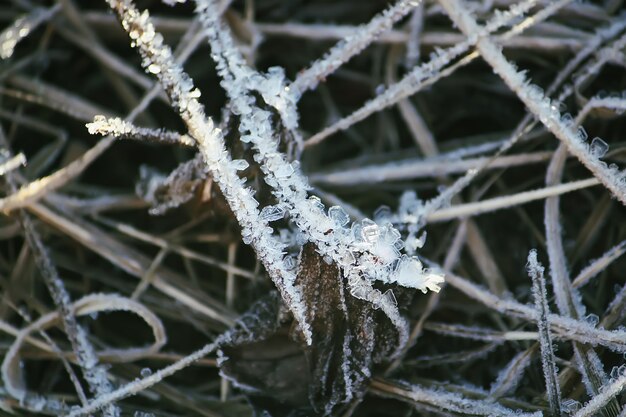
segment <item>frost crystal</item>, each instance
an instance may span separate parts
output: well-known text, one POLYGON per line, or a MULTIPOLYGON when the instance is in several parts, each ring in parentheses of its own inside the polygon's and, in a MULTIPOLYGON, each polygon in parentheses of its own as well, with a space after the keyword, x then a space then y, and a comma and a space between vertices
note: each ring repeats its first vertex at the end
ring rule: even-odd
POLYGON ((272 205, 264 207, 261 211, 261 218, 269 222, 279 220, 283 218, 285 214, 285 210, 281 205, 270 206, 272 205))
POLYGON ((403 286, 419 289, 425 294, 428 290, 436 292, 439 292, 441 288, 440 286, 444 281, 443 276, 424 269, 421 263, 417 258, 413 257, 402 256, 397 265, 396 270, 393 276, 394 281, 403 286))
POLYGON ((339 206, 333 206, 328 209, 328 215, 336 224, 340 226, 344 226, 348 224, 350 220, 349 216, 343 208, 339 206))
POLYGON ((601 158, 605 156, 609 149, 609 146, 605 141, 598 137, 595 137, 592 141, 590 146, 590 150, 591 154, 597 158, 601 158))
POLYGON ((249 166, 249 164, 246 160, 242 159, 236 159, 231 162, 231 166, 236 170, 238 171, 242 171, 248 168, 249 166))

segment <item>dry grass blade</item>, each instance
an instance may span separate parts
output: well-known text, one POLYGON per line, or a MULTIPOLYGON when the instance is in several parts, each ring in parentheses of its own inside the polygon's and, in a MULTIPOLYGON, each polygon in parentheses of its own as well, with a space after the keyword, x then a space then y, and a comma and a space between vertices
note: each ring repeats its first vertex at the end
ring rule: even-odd
POLYGON ((527 268, 533 283, 533 295, 537 312, 537 324, 539 331, 539 336, 542 364, 548 399, 552 415, 557 417, 562 415, 561 392, 558 382, 556 365, 554 351, 548 318, 549 312, 543 266, 538 263, 536 250, 529 252, 527 268))

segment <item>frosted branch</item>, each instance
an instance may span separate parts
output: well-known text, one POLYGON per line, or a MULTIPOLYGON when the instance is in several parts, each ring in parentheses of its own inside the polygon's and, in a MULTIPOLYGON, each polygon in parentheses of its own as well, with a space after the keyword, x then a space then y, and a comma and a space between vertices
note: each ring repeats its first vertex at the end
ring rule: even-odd
POLYGON ((368 23, 362 26, 355 32, 337 44, 321 59, 315 62, 308 68, 300 72, 295 80, 290 86, 292 93, 297 101, 303 93, 314 88, 329 75, 342 65, 364 49, 373 42, 383 33, 389 29, 398 21, 411 12, 416 7, 420 4, 421 0, 400 0, 394 5, 377 16, 368 23))
POLYGON ((525 78, 503 55, 501 49, 489 37, 480 37, 483 30, 469 13, 461 1, 457 0, 439 0, 450 17, 468 37, 478 39, 477 48, 483 58, 515 93, 526 106, 557 138, 565 143, 569 151, 580 160, 617 199, 626 205, 626 181, 623 175, 616 166, 607 167, 603 161, 591 151, 586 141, 587 136, 583 129, 575 127, 567 117, 561 115, 558 107, 547 98, 539 87, 530 84, 525 78))
POLYGON ((206 117, 202 106, 198 101, 200 93, 189 77, 174 60, 170 48, 164 44, 162 35, 156 33, 147 11, 139 12, 130 0, 109 0, 109 5, 118 15, 134 46, 138 48, 143 59, 142 64, 146 70, 156 76, 166 92, 173 106, 186 124, 189 133, 197 142, 211 176, 220 188, 240 224, 245 241, 251 244, 294 316, 305 336, 305 340, 310 340, 310 330, 304 319, 303 305, 300 291, 294 286, 295 276, 294 272, 286 267, 282 257, 285 245, 274 236, 266 218, 262 217, 258 209, 258 202, 254 199, 252 191, 245 187, 225 147, 222 131, 214 126, 212 120, 206 117))
POLYGON ((228 29, 217 20, 216 7, 211 1, 197 0, 198 10, 210 43, 213 57, 216 61, 223 85, 230 99, 233 113, 241 116, 239 128, 242 141, 251 143, 257 153, 254 158, 259 163, 265 179, 279 203, 286 206, 290 216, 307 240, 315 243, 319 253, 342 268, 350 286, 352 295, 370 302, 384 311, 396 325, 402 324, 400 330, 403 339, 406 332, 394 301, 378 290, 372 288, 369 281, 376 280, 398 284, 422 290, 438 290, 442 279, 436 274, 424 271, 417 258, 401 258, 397 246, 401 235, 389 225, 382 227, 367 219, 360 224, 355 223, 350 230, 346 226, 350 221, 349 217, 341 207, 333 206, 327 210, 317 197, 308 197, 307 192, 310 188, 307 180, 300 172, 297 163, 289 163, 278 149, 278 136, 271 125, 271 113, 260 108, 251 94, 253 84, 268 104, 281 101, 283 77, 281 69, 272 69, 268 76, 261 75, 247 66, 236 47, 228 29))
POLYGON ((138 127, 131 123, 120 118, 108 118, 103 115, 97 115, 91 123, 86 124, 89 133, 93 135, 98 134, 104 136, 112 135, 119 138, 132 139, 165 144, 178 144, 192 147, 196 145, 195 141, 187 135, 169 131, 162 129, 154 129, 138 127))

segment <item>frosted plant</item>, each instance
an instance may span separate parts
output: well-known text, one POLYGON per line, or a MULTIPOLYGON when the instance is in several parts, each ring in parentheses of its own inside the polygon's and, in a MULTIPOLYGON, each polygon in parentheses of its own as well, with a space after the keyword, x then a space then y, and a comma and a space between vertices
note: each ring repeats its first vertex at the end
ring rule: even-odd
MULTIPOLYGON (((285 84, 283 71, 278 68, 271 68, 267 75, 262 75, 248 67, 236 46, 228 29, 218 19, 217 6, 210 0, 197 0, 197 10, 211 45, 212 55, 223 80, 222 84, 231 100, 230 104, 233 113, 240 116, 239 131, 243 142, 252 144, 256 152, 255 160, 260 163, 266 183, 273 188, 273 194, 280 203, 287 206, 290 217, 307 239, 315 244, 322 256, 342 267, 353 296, 372 302, 376 308, 382 308, 399 329, 402 336, 404 326, 392 298, 371 287, 370 281, 377 280, 423 290, 438 290, 443 278, 433 273, 425 273, 418 260, 399 256, 400 235, 390 224, 382 227, 367 219, 348 228, 349 217, 340 206, 328 208, 328 215, 322 202, 316 197, 308 197, 306 191, 311 188, 295 163, 290 163, 278 150, 279 137, 271 123, 271 113, 261 108, 251 93, 255 91, 259 92, 267 104, 277 109, 286 127, 294 130, 297 126, 297 118, 284 110, 294 106, 283 93, 290 90, 285 84)), ((273 221, 283 217, 285 211, 278 205, 263 210, 273 221)))
POLYGON ((304 320, 304 313, 299 291, 294 285, 295 275, 285 267, 282 257, 284 246, 278 239, 274 237, 266 219, 261 216, 251 190, 245 187, 242 180, 237 176, 238 164, 233 167, 231 157, 225 149, 221 130, 215 127, 212 121, 206 117, 202 106, 197 100, 200 94, 190 78, 172 58, 171 50, 164 45, 162 36, 156 33, 147 11, 139 12, 129 0, 119 1, 112 0, 108 3, 118 14, 124 28, 128 33, 134 46, 138 48, 143 58, 142 63, 148 72, 156 75, 188 128, 190 136, 196 140, 209 170, 229 203, 242 228, 242 235, 255 249, 259 258, 272 278, 299 323, 306 339, 310 339, 310 330, 304 320))
MULTIPOLYGON (((22 129, 46 135, 59 130, 52 118, 33 119, 25 114, 36 105, 86 124, 89 133, 106 137, 62 168, 45 176, 60 152, 53 142, 32 155, 29 143, 18 157, 0 157, 0 175, 17 183, 0 200, 2 211, 27 210, 42 223, 58 230, 44 238, 57 239, 59 231, 141 281, 133 296, 158 305, 169 315, 209 332, 214 341, 189 356, 166 353, 156 359, 175 362, 154 373, 143 363, 129 384, 100 364, 108 359, 90 346, 97 334, 75 324, 69 296, 50 264, 57 261, 64 272, 91 278, 92 268, 73 268, 82 261, 67 261, 66 244, 53 244, 47 257, 31 224, 23 227, 34 251, 48 258, 44 272, 58 310, 48 313, 62 319, 75 354, 53 347, 53 339, 32 335, 33 326, 17 329, 3 317, 0 328, 15 338, 2 370, 8 401, 0 395, 0 406, 67 416, 121 413, 114 403, 149 388, 198 360, 220 369, 220 408, 241 400, 230 396, 230 385, 249 391, 255 413, 274 415, 252 397, 322 415, 357 415, 364 396, 391 398, 422 414, 513 415, 561 414, 623 416, 623 368, 618 363, 608 376, 603 368, 626 350, 624 322, 626 288, 608 285, 625 251, 621 236, 602 249, 598 236, 614 236, 602 229, 614 206, 610 194, 624 203, 626 179, 618 167, 621 145, 608 130, 626 108, 623 92, 595 93, 595 84, 610 85, 611 74, 623 69, 626 21, 616 2, 521 1, 395 0, 385 9, 367 2, 358 5, 359 16, 374 17, 364 24, 284 22, 290 19, 317 19, 315 4, 291 13, 286 2, 266 13, 263 2, 236 2, 163 0, 169 6, 188 3, 172 14, 151 18, 130 0, 110 0, 153 82, 115 54, 98 36, 118 24, 98 8, 82 12, 70 1, 44 10, 19 1, 0 37, 2 118, 10 122, 10 143, 19 149, 22 129), (114 137, 178 146, 175 157, 195 155, 168 173, 141 166, 135 191, 108 197, 103 189, 70 184, 114 143, 114 137), (46 53, 57 38, 76 47, 104 70, 88 82, 87 97, 109 81, 122 103, 108 100, 109 110, 37 79, 42 69, 53 68, 62 55, 46 53), (75 387, 80 405, 69 406, 52 395, 37 395, 22 382, 19 360, 22 342, 59 357, 75 387), (534 291, 510 248, 529 228, 533 244, 545 241, 557 313, 549 312, 542 267, 532 252, 527 263, 534 291), (158 231, 145 232, 107 215, 107 211, 150 204, 150 214, 162 214, 201 195, 200 203, 144 223, 158 231), (503 117, 471 107, 475 88, 502 96, 483 102, 487 107, 503 98, 514 102, 514 111, 503 117), (515 236, 475 217, 513 206, 520 217, 515 236), (275 285, 267 303, 236 319, 257 288, 260 265, 275 285), (36 55, 24 56, 18 42, 43 23, 47 26, 36 55), (275 37, 306 39, 296 58, 276 49, 275 37), (526 370, 540 355, 547 387, 529 385, 526 370), (484 344, 471 349, 440 345, 427 332, 484 344), (204 110, 221 100, 210 87, 223 89, 226 97, 219 128, 204 110), (256 254, 257 266, 240 255, 239 235, 231 233, 233 224, 256 254), (209 208, 229 219, 214 233, 213 219, 188 215, 209 208), (186 247, 208 243, 228 258, 227 262, 186 247), (544 199, 543 223, 520 205, 544 199), (75 358, 94 397, 89 398, 68 363, 75 358), (117 238, 117 233, 155 251, 153 260, 117 238), (559 195, 591 202, 559 211, 559 195), (155 27, 174 43, 184 31, 176 59, 155 27), (189 73, 199 74, 203 95, 181 66, 190 56, 189 73), (580 179, 563 168, 586 165, 589 173, 580 179), (589 213, 576 237, 573 215, 589 213), (338 39, 325 55, 313 43, 338 39), (555 358, 557 345, 567 345, 571 358, 555 358), (457 88, 470 85, 472 92, 456 102, 457 88), (437 366, 435 373, 422 372, 416 385, 413 370, 437 366), (121 104, 134 109, 125 117, 114 117, 121 104), (493 384, 488 391, 473 384, 484 385, 486 367, 493 384), (219 82, 204 90, 215 66, 219 82), (311 51, 313 62, 290 65, 311 51), (361 105, 353 102, 375 91, 377 96, 361 105), (208 40, 207 57, 193 51, 208 40), (520 60, 533 72, 520 71, 513 61, 520 60), (601 128, 603 139, 581 127, 601 128), (172 223, 189 222, 160 236, 172 223), (344 129, 332 144, 321 141, 344 129), (496 317, 498 330, 481 320, 496 317), (206 279, 206 269, 217 268, 218 275, 206 279), (436 104, 452 93, 455 103, 436 104), (369 218, 364 212, 388 203, 369 218), (445 259, 443 267, 423 256, 445 259), (540 175, 538 167, 547 167, 544 185, 540 175), (416 154, 403 145, 418 143, 416 154), (347 155, 337 168, 325 168, 347 155), (181 260, 185 270, 169 269, 181 260), (445 277, 450 292, 440 293, 445 277), (395 380, 402 373, 412 384, 395 380), (534 294, 535 306, 524 304, 534 294), (490 290, 476 283, 484 278, 490 290), (217 359, 201 357, 216 351, 217 359), (223 294, 216 284, 225 279, 223 294)), ((22 309, 10 289, 30 254, 8 215, 0 227, 3 240, 21 243, 23 250, 1 250, 0 273, 6 269, 5 254, 17 254, 15 272, 7 272, 4 312, 22 309)), ((193 414, 199 410, 194 401, 182 402, 174 384, 154 397, 193 414)), ((332 4, 349 15, 337 22, 358 21, 351 10, 358 2, 332 4)), ((205 398, 206 392, 189 384, 185 398, 205 398)), ((101 285, 125 287, 115 272, 101 285)), ((130 399, 122 409, 149 416, 130 399)), ((150 2, 158 14, 167 9, 150 2)), ((73 158, 73 147, 61 159, 73 158)))

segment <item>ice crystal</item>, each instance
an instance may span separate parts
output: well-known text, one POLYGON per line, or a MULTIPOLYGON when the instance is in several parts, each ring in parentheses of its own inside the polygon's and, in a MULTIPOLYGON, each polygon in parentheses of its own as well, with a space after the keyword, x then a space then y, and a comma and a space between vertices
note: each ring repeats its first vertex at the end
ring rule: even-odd
POLYGON ((441 275, 424 269, 422 263, 415 257, 410 257, 403 255, 398 261, 393 275, 392 276, 392 280, 403 286, 418 289, 425 293, 429 290, 435 292, 439 292, 444 279, 441 275))
POLYGON ((605 156, 609 149, 609 146, 605 141, 598 137, 595 137, 592 141, 590 146, 590 150, 591 154, 597 158, 601 158, 605 156))

